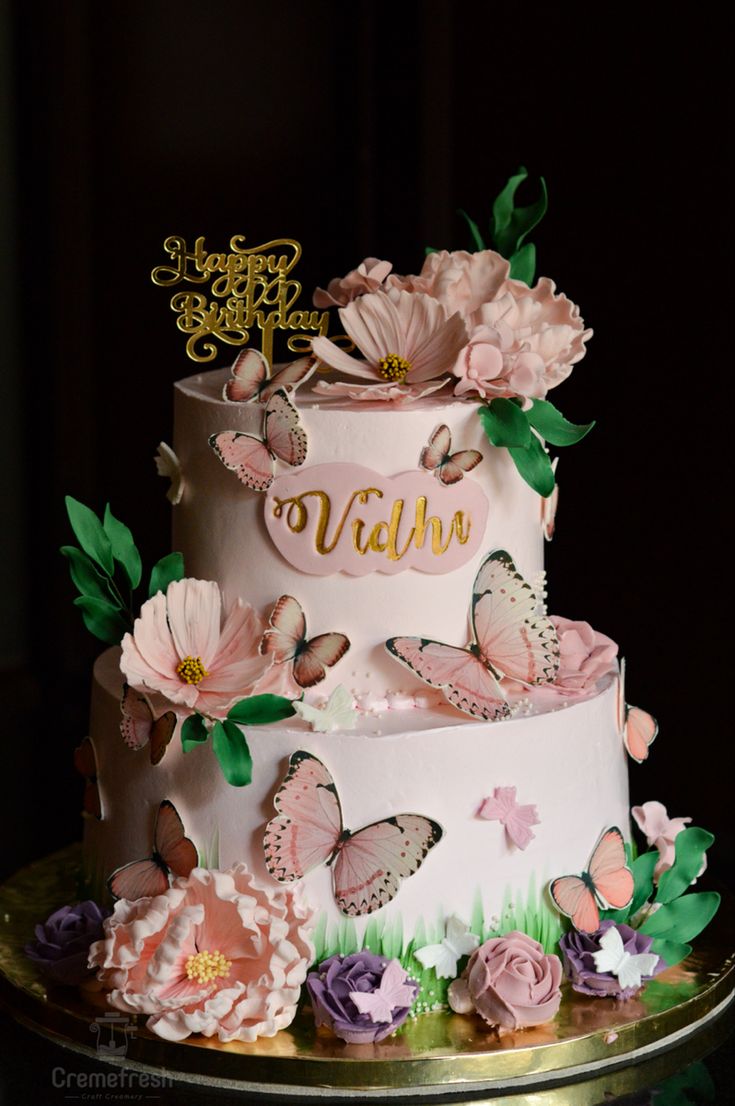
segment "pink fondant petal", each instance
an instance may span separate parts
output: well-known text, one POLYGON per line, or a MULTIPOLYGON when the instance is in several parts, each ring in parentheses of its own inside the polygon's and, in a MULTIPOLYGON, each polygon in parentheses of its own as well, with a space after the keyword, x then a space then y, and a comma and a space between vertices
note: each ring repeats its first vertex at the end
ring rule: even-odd
POLYGON ((365 379, 375 379, 376 374, 367 363, 351 356, 327 338, 320 336, 312 340, 312 350, 317 357, 326 364, 349 376, 365 379))
POLYGON ((220 635, 221 597, 218 585, 214 582, 188 578, 170 583, 166 596, 169 626, 174 645, 181 659, 188 656, 199 657, 207 670, 211 667, 216 653, 220 635))

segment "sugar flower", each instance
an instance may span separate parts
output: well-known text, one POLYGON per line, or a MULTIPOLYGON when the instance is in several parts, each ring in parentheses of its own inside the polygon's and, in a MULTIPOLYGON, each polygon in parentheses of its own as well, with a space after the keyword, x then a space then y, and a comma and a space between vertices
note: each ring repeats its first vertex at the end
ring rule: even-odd
MULTIPOLYGON (((675 839, 692 821, 691 817, 681 817, 669 818, 665 805, 656 801, 649 801, 639 806, 632 807, 631 813, 639 828, 646 837, 648 846, 658 848, 659 858, 654 870, 654 879, 656 880, 673 865, 675 858, 675 839)), ((706 869, 706 856, 699 874, 706 869)))
POLYGON ((366 258, 356 269, 351 271, 344 278, 335 278, 330 281, 326 290, 317 287, 313 297, 314 305, 319 308, 327 308, 333 306, 344 306, 356 297, 366 293, 375 292, 381 289, 392 268, 392 263, 374 258, 366 258))
POLYGON ((398 287, 407 287, 414 291, 421 291, 435 298, 445 309, 447 317, 457 311, 465 319, 471 322, 476 312, 486 303, 495 299, 503 287, 509 275, 510 267, 508 261, 495 251, 487 250, 471 253, 464 251, 445 251, 434 251, 426 257, 421 273, 416 277, 401 278, 391 276, 388 283, 398 287))
POLYGON ((561 1001, 560 983, 562 974, 561 962, 557 956, 545 954, 541 945, 523 933, 514 931, 500 937, 490 939, 473 952, 463 974, 450 985, 448 996, 449 1005, 457 1013, 477 1013, 501 1035, 506 1032, 545 1023, 556 1015, 561 1001))
POLYGON ((599 929, 593 933, 584 933, 571 929, 560 938, 560 948, 563 954, 565 973, 575 991, 596 997, 610 997, 627 1000, 639 991, 643 983, 665 969, 667 963, 650 952, 654 939, 622 923, 615 923, 609 919, 601 922, 599 929), (605 944, 609 941, 612 930, 616 932, 617 954, 614 958, 605 960, 605 944))
POLYGON ((142 692, 158 692, 170 702, 205 714, 221 716, 235 700, 248 695, 269 666, 270 660, 257 652, 265 625, 249 605, 239 600, 225 617, 223 613, 221 594, 217 583, 188 578, 170 583, 165 596, 161 591, 142 605, 140 616, 135 620, 133 634, 127 633, 122 640, 121 669, 128 684, 142 692))
POLYGON ((182 499, 184 487, 180 464, 177 455, 167 443, 161 441, 154 459, 158 476, 169 477, 170 483, 166 496, 173 505, 178 505, 182 499))
POLYGON ((35 927, 35 940, 25 945, 25 953, 51 982, 71 986, 83 983, 92 974, 87 965, 90 946, 103 936, 103 923, 110 911, 90 900, 73 905, 66 905, 52 913, 45 922, 35 927))
POLYGON ((439 390, 447 383, 446 378, 421 384, 408 385, 403 383, 365 385, 348 381, 332 381, 318 380, 313 387, 313 393, 331 399, 354 400, 381 404, 390 403, 395 406, 407 405, 439 390))
POLYGON ((555 688, 569 692, 592 690, 600 678, 613 669, 618 650, 618 645, 608 637, 594 630, 588 622, 575 621, 558 616, 551 616, 551 620, 556 629, 560 648, 560 663, 554 684, 555 688))
POLYGON ((323 962, 307 976, 306 984, 311 1000, 317 1025, 324 1025, 343 1040, 351 1044, 372 1043, 382 1040, 397 1029, 406 1019, 419 991, 418 984, 410 980, 399 962, 364 950, 344 957, 336 955, 323 962))
POLYGON ((188 877, 177 879, 168 891, 157 897, 117 901, 113 915, 105 923, 105 937, 90 949, 90 967, 95 967, 112 1007, 131 1014, 148 1014, 147 1028, 166 1040, 181 1041, 195 1032, 224 1041, 253 1041, 262 1036, 271 1037, 292 1022, 313 951, 306 927, 311 923, 311 914, 291 891, 272 891, 254 878, 243 863, 224 872, 195 868, 188 877))
POLYGON ((519 804, 516 799, 516 787, 496 787, 492 796, 484 800, 478 812, 479 816, 484 819, 500 821, 505 828, 508 839, 520 849, 525 849, 535 837, 530 827, 540 823, 536 806, 531 804, 519 804))

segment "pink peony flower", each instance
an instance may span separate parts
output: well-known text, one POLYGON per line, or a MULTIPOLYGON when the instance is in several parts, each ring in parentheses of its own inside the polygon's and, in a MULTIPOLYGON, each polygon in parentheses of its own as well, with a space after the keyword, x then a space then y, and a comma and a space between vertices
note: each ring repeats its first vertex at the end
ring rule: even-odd
POLYGON ((234 701, 249 694, 270 665, 270 659, 260 655, 258 649, 265 625, 249 605, 238 601, 223 622, 221 593, 216 583, 188 578, 170 583, 165 596, 161 591, 143 604, 132 635, 127 632, 122 641, 121 669, 128 683, 138 691, 159 693, 174 704, 209 715, 222 716, 234 701))
POLYGON ((148 1014, 147 1027, 164 1039, 180 1041, 197 1032, 224 1041, 252 1041, 262 1036, 273 1036, 291 1023, 314 951, 305 927, 311 922, 311 914, 291 891, 274 892, 260 884, 242 863, 224 872, 195 868, 187 878, 180 878, 161 896, 116 902, 113 915, 104 922, 105 938, 91 946, 89 967, 99 969, 97 977, 107 991, 110 1005, 129 1014, 148 1014))
POLYGON ((510 359, 503 354, 501 334, 496 330, 486 326, 477 326, 472 332, 469 342, 460 353, 453 368, 453 375, 459 379, 454 391, 457 396, 472 394, 478 395, 484 399, 523 397, 539 397, 545 393, 542 382, 542 368, 532 356, 525 353, 510 359))
POLYGON ((575 692, 591 690, 600 678, 612 669, 619 647, 608 637, 594 630, 588 623, 574 621, 558 616, 551 616, 551 620, 557 632, 560 650, 560 664, 554 684, 555 688, 568 692, 575 692))
POLYGON ((384 388, 386 382, 413 384, 434 380, 450 370, 467 339, 464 323, 458 313, 447 319, 442 306, 428 295, 395 290, 390 292, 363 295, 340 310, 339 314, 344 328, 364 357, 362 361, 346 353, 327 338, 320 336, 312 341, 313 351, 322 361, 348 376, 361 378, 378 383, 384 388))
POLYGON ((390 286, 426 293, 440 302, 444 308, 448 317, 458 311, 465 320, 470 320, 483 304, 495 299, 508 277, 510 267, 508 261, 495 251, 487 250, 473 253, 465 251, 437 251, 428 255, 418 276, 403 278, 392 275, 388 282, 390 286))
POLYGON ((329 282, 327 290, 317 288, 313 297, 314 305, 319 308, 327 308, 333 306, 344 306, 358 296, 367 293, 376 292, 381 289, 392 268, 392 263, 374 258, 366 258, 356 269, 351 271, 344 278, 335 278, 329 282))
POLYGON ((545 954, 541 945, 523 933, 515 930, 502 937, 490 939, 473 952, 462 975, 450 985, 448 995, 449 1006, 458 1014, 476 1012, 500 1033, 542 1024, 556 1016, 561 1000, 560 983, 562 975, 562 966, 558 956, 545 954))
MULTIPOLYGON (((640 806, 632 807, 631 813, 641 831, 646 837, 648 846, 658 848, 659 860, 654 870, 654 879, 656 880, 673 865, 675 857, 675 840, 679 833, 692 821, 691 817, 683 817, 669 818, 665 806, 658 801, 649 801, 640 806)), ((706 867, 706 857, 698 875, 702 874, 706 867)))

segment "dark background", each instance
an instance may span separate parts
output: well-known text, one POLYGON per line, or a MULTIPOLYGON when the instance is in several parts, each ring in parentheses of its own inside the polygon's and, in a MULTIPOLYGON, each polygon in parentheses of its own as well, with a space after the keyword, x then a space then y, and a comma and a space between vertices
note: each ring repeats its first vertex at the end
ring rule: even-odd
POLYGON ((300 277, 307 292, 370 255, 390 258, 400 273, 419 269, 425 248, 467 245, 459 205, 485 221, 493 196, 520 163, 548 179, 550 214, 534 234, 540 266, 576 302, 595 333, 587 355, 552 398, 573 421, 599 420, 591 436, 561 458, 558 536, 547 550, 551 611, 586 620, 618 641, 628 660, 628 699, 656 713, 662 730, 646 766, 631 765, 632 800, 662 799, 672 815, 688 815, 721 835, 711 865, 721 872, 731 852, 732 578, 730 554, 729 303, 727 238, 732 189, 726 143, 728 30, 707 6, 633 17, 622 8, 570 9, 448 3, 198 3, 129 0, 123 3, 15 3, 3 14, 4 256, 2 406, 2 673, 4 873, 78 835, 81 785, 71 765, 71 749, 86 732, 90 671, 98 647, 83 628, 59 546, 71 540, 62 505, 67 492, 101 510, 106 499, 132 528, 149 564, 169 548, 169 511, 151 460, 160 439, 171 440, 172 382, 192 371, 165 292, 149 280, 167 235, 206 236, 210 248, 225 248, 233 232, 257 242, 286 234, 304 244, 300 277))

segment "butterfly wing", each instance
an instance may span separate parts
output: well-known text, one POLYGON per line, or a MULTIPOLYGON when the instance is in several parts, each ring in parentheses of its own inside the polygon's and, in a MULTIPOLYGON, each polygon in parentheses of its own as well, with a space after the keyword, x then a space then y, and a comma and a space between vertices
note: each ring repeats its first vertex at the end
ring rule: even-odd
POLYGON ((421 452, 419 465, 429 471, 437 470, 447 456, 451 448, 451 433, 448 427, 443 424, 436 428, 430 437, 428 445, 421 452))
POLYGON ((85 785, 83 798, 82 811, 83 816, 96 818, 101 821, 102 815, 101 801, 97 777, 97 767, 95 750, 91 738, 85 737, 78 747, 74 751, 74 764, 76 769, 85 779, 85 785))
POLYGON ((507 815, 504 823, 507 834, 515 845, 522 850, 526 849, 535 836, 531 829, 532 826, 540 824, 535 805, 516 805, 507 815))
POLYGON ((581 877, 568 875, 556 879, 551 882, 549 889, 552 898, 560 912, 571 918, 573 924, 577 930, 584 932, 593 932, 598 929, 600 920, 598 907, 592 892, 581 877))
POLYGON ((617 974, 626 957, 622 938, 616 927, 612 925, 599 939, 599 950, 593 953, 595 967, 597 971, 617 974))
POLYGON ((552 541, 555 530, 555 520, 558 504, 558 484, 555 484, 554 488, 550 496, 541 499, 541 522, 543 535, 546 541, 552 541))
POLYGON ((195 846, 185 834, 183 823, 174 805, 168 799, 160 802, 154 833, 155 851, 165 866, 176 876, 188 876, 198 863, 198 855, 195 846))
POLYGON ((441 688, 449 702, 467 714, 491 721, 510 716, 510 710, 496 678, 480 658, 471 651, 426 639, 412 637, 390 638, 386 643, 387 649, 429 685, 441 688))
POLYGON ((594 885, 595 893, 605 906, 617 909, 625 908, 632 899, 634 887, 633 875, 627 866, 623 835, 617 827, 612 827, 603 833, 593 852, 589 865, 589 875, 594 885))
POLYGON ((231 368, 231 377, 225 384, 223 391, 224 400, 238 403, 249 402, 255 399, 261 399, 262 393, 269 378, 269 366, 263 354, 254 349, 246 349, 239 354, 231 368))
POLYGON ((333 877, 334 895, 338 907, 346 916, 357 916, 374 912, 393 899, 399 890, 400 883, 418 870, 430 849, 441 839, 444 830, 435 822, 422 816, 413 814, 402 814, 395 817, 374 823, 351 835, 340 849, 335 862, 333 877))
POLYGON ((312 376, 319 362, 315 356, 309 355, 298 359, 288 364, 273 375, 271 379, 261 390, 261 402, 268 403, 274 393, 280 389, 289 392, 293 391, 312 376))
POLYGON ((288 772, 273 800, 277 814, 267 824, 264 841, 265 862, 271 876, 279 882, 292 882, 299 879, 331 857, 342 832, 342 814, 334 782, 329 772, 321 761, 306 751, 296 751, 290 758, 288 772))
POLYGON ((265 443, 255 436, 235 431, 222 431, 210 436, 209 443, 226 468, 233 472, 246 487, 259 492, 267 490, 274 478, 273 459, 265 443))
POLYGON ((650 746, 658 734, 658 725, 655 719, 648 712, 636 707, 628 707, 624 729, 624 744, 630 756, 640 764, 647 759, 650 746))
POLYGON ((549 619, 535 612, 539 601, 530 586, 522 577, 509 554, 502 550, 496 550, 488 556, 478 572, 473 591, 472 617, 476 638, 482 657, 500 673, 530 685, 552 683, 559 666, 559 648, 556 630, 549 619))
POLYGON ((299 602, 291 596, 283 595, 277 600, 270 617, 269 624, 260 643, 260 652, 264 655, 272 655, 275 663, 284 663, 294 659, 305 638, 306 630, 305 616, 299 602))
POLYGON ((439 467, 437 474, 441 483, 446 486, 453 485, 462 479, 465 472, 471 472, 482 460, 482 454, 475 450, 464 450, 454 454, 439 467))
POLYGON ((381 979, 379 987, 373 992, 350 991, 350 997, 361 1014, 368 1014, 373 1023, 388 1023, 392 1020, 393 1012, 396 1008, 410 1006, 413 1002, 416 992, 414 987, 406 984, 407 974, 396 959, 388 963, 381 979))
POLYGON ((291 402, 285 390, 280 388, 271 396, 266 408, 264 420, 264 437, 268 450, 280 460, 294 467, 302 465, 307 455, 307 435, 301 424, 297 409, 291 402))
POLYGON ((111 875, 108 881, 108 887, 111 893, 115 898, 132 900, 164 894, 169 888, 168 875, 152 857, 130 863, 119 868, 111 875))
POLYGON ((121 700, 121 714, 120 731, 124 741, 132 749, 140 749, 149 742, 152 728, 152 713, 146 698, 133 688, 125 684, 121 700))
POLYGON ((149 749, 150 753, 150 762, 154 767, 160 763, 173 737, 177 723, 177 714, 172 711, 166 711, 154 722, 151 728, 149 749))
POLYGON ((320 635, 312 639, 308 643, 294 660, 293 675, 294 679, 301 688, 310 688, 322 681, 326 675, 326 669, 331 667, 341 659, 350 647, 350 641, 344 634, 333 632, 320 635))

